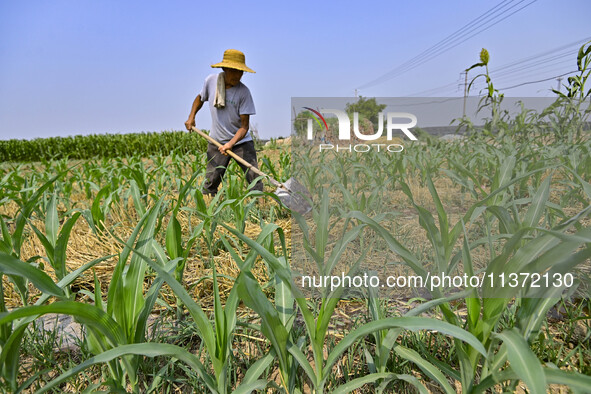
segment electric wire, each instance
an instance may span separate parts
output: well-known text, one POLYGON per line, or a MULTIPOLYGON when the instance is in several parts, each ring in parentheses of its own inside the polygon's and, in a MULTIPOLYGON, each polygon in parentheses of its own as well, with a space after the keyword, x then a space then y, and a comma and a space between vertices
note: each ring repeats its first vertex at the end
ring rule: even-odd
POLYGON ((500 90, 509 90, 518 87, 530 84, 538 83, 547 81, 561 77, 577 72, 579 70, 576 70, 558 75, 544 79, 535 81, 530 81, 518 84, 513 86, 501 88, 498 89, 500 90))
MULTIPOLYGON (((424 60, 426 56, 432 54, 446 45, 448 45, 450 40, 461 39, 463 34, 467 34, 465 30, 469 29, 474 25, 480 23, 487 23, 486 19, 490 17, 507 5, 508 5, 517 0, 512 0, 507 3, 507 0, 504 0, 496 6, 487 11, 471 22, 467 24, 449 36, 423 51, 418 55, 395 68, 388 73, 367 84, 360 87, 359 89, 367 87, 374 82, 378 82, 385 77, 392 78, 396 77, 396 73, 404 72, 408 68, 424 60)), ((474 30, 469 30, 468 33, 474 30)))
MULTIPOLYGON (((562 70, 558 68, 549 69, 547 68, 573 62, 573 58, 578 52, 580 45, 590 41, 591 37, 587 37, 553 49, 510 62, 490 71, 489 75, 495 84, 502 83, 507 84, 526 75, 529 77, 541 76, 560 71, 562 70)), ((445 89, 454 85, 456 83, 451 83, 439 87, 408 95, 406 96, 417 96, 423 94, 428 94, 432 91, 438 92, 443 91, 450 92, 450 89, 445 89)), ((470 91, 479 90, 487 85, 483 81, 476 81, 470 91)), ((457 92, 456 88, 453 93, 457 92)))
MULTIPOLYGON (((395 68, 383 76, 378 78, 370 83, 377 81, 391 74, 394 74, 399 71, 418 62, 422 61, 425 56, 445 45, 451 40, 456 39, 456 36, 465 34, 465 30, 470 28, 477 23, 481 23, 496 12, 504 7, 508 0, 505 0, 487 11, 471 22, 465 25, 444 39, 423 51, 418 55, 395 68)), ((365 84, 359 88, 366 88, 369 84, 365 84)), ((516 0, 511 0, 507 5, 516 0)))
MULTIPOLYGON (((465 38, 458 42, 454 42, 447 44, 449 45, 454 44, 451 46, 444 46, 432 52, 425 54, 434 58, 442 54, 464 42, 478 34, 486 30, 519 11, 519 9, 511 14, 502 19, 497 21, 491 25, 484 28, 468 37, 465 38)), ((409 71, 416 67, 423 59, 420 59, 406 69, 400 71, 399 75, 407 71, 409 71)), ((519 2, 501 13, 500 16, 514 8, 526 0, 520 0, 519 2)), ((474 28, 465 33, 470 33, 477 28, 474 28)), ((492 22, 493 21, 488 21, 485 23, 492 22)), ((538 1, 534 0, 530 4, 536 1, 538 1)), ((479 27, 485 26, 484 24, 479 27)), ((461 37, 457 39, 464 38, 461 37)), ((397 76, 396 74, 393 78, 397 76)))
POLYGON ((474 21, 465 26, 443 40, 406 62, 387 73, 357 88, 362 89, 376 85, 385 81, 396 77, 444 53, 480 33, 489 29, 504 20, 537 1, 533 0, 520 8, 501 18, 500 17, 526 0, 522 0, 506 9, 502 10, 505 6, 511 5, 514 1, 507 3, 504 1, 482 15, 474 21), (478 26, 467 31, 465 31, 478 22, 482 22, 478 26), (478 31, 467 37, 465 36, 475 30, 478 31), (493 18, 489 20, 480 20, 484 15, 484 19, 493 18), (503 11, 498 15, 494 14, 501 10, 503 11))

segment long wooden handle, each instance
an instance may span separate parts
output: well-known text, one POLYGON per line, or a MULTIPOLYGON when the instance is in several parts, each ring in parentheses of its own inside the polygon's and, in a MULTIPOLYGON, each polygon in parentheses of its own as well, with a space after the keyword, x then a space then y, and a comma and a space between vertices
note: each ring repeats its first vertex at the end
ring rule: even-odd
MULTIPOLYGON (((280 187, 284 186, 282 184, 257 168, 230 150, 228 149, 225 151, 233 158, 245 166, 250 170, 256 173, 257 175, 267 177, 274 186, 280 187)), ((192 127, 192 131, 197 133, 206 139, 213 144, 219 147, 223 146, 222 144, 213 138, 209 135, 203 132, 195 127, 192 127)))

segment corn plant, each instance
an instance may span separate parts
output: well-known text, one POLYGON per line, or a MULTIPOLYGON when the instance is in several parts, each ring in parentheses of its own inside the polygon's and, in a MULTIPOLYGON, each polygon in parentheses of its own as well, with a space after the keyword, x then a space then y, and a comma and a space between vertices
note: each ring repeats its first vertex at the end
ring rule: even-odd
MULTIPOLYGON (((66 256, 66 251, 69 238, 73 227, 82 213, 76 212, 67 220, 65 220, 61 229, 59 229, 59 221, 57 207, 57 201, 56 194, 53 194, 46 207, 45 228, 46 234, 43 234, 37 227, 30 223, 30 225, 43 245, 47 255, 46 260, 53 268, 59 281, 67 275, 66 256)), ((69 295, 69 290, 66 290, 66 294, 69 295)))
MULTIPOLYGON (((111 279, 106 304, 102 300, 99 281, 95 278, 95 293, 91 295, 95 302, 95 306, 69 301, 57 302, 49 305, 24 307, 8 314, 0 320, 0 325, 24 317, 41 315, 47 313, 62 313, 73 316, 88 328, 87 338, 90 349, 100 358, 104 352, 122 346, 144 342, 147 320, 163 283, 163 279, 157 279, 147 293, 143 296, 143 285, 146 268, 145 256, 154 253, 165 272, 175 269, 179 259, 166 260, 164 250, 153 242, 155 223, 159 216, 160 202, 144 215, 136 227, 120 256, 111 279), (125 264, 134 250, 129 266, 125 264), (130 246, 137 239, 136 247, 130 246)), ((106 383, 116 389, 121 390, 127 386, 127 380, 137 390, 137 370, 141 360, 138 354, 127 354, 106 361, 111 377, 106 383)), ((34 275, 37 271, 30 267, 26 276, 43 291, 64 297, 62 290, 54 285, 43 273, 34 275)), ((79 371, 94 363, 91 362, 73 369, 79 371)), ((21 324, 18 331, 21 336, 26 326, 21 324)), ((76 372, 71 371, 62 376, 63 380, 76 372)), ((66 277, 63 281, 71 284, 72 278, 66 277)), ((12 274, 14 269, 4 271, 12 274)), ((52 385, 47 385, 43 390, 49 389, 52 385)), ((25 266, 14 264, 17 268, 25 266)))
MULTIPOLYGON (((322 393, 326 391, 325 384, 335 364, 347 349, 359 340, 377 331, 398 328, 413 330, 431 329, 450 335, 475 347, 485 356, 486 352, 477 339, 469 333, 448 323, 436 321, 427 318, 413 317, 388 318, 365 324, 355 329, 344 337, 330 352, 327 358, 323 356, 323 349, 328 329, 328 324, 337 298, 323 300, 319 314, 315 317, 309 308, 308 302, 291 281, 291 273, 277 258, 258 243, 237 232, 233 233, 259 252, 261 255, 275 270, 284 283, 289 284, 304 319, 307 334, 313 356, 314 362, 310 362, 301 348, 302 342, 293 343, 289 337, 286 327, 281 323, 279 313, 267 299, 256 281, 246 272, 239 278, 242 297, 247 305, 255 310, 262 320, 261 330, 271 343, 279 360, 282 372, 289 369, 290 360, 294 359, 303 370, 315 393, 322 393)), ((427 391, 414 377, 386 372, 387 373, 375 373, 352 380, 337 388, 332 388, 330 392, 348 393, 368 383, 383 379, 388 382, 394 379, 403 380, 417 386, 422 393, 427 391)), ((290 392, 288 387, 284 387, 285 392, 290 392)), ((339 293, 344 290, 340 288, 335 291, 339 293)))
MULTIPOLYGON (((228 371, 231 360, 232 340, 236 323, 236 310, 238 303, 237 289, 232 289, 224 307, 222 307, 218 289, 217 272, 210 253, 210 262, 213 268, 212 277, 214 288, 214 322, 212 323, 202 309, 189 295, 178 280, 162 269, 163 264, 158 264, 150 259, 146 254, 139 250, 134 252, 156 271, 160 278, 168 283, 177 298, 188 309, 198 328, 213 366, 213 374, 208 373, 205 368, 199 367, 198 372, 213 393, 225 393, 229 391, 228 371)), ((206 206, 200 191, 196 189, 195 194, 200 215, 204 220, 196 229, 185 249, 179 248, 180 230, 175 224, 169 226, 167 238, 167 247, 170 257, 180 254, 186 256, 197 236, 204 236, 206 240, 213 239, 217 225, 214 217, 223 207, 206 206)), ((249 375, 253 377, 243 381, 237 391, 248 392, 254 388, 260 388, 267 383, 256 379, 262 372, 258 363, 249 375)), ((252 253, 246 259, 248 267, 253 265, 257 254, 252 253)), ((182 256, 171 261, 183 261, 182 256)))
MULTIPOLYGON (((19 277, 24 281, 32 284, 43 293, 33 306, 20 308, 8 314, 4 300, 4 291, 0 296, 0 364, 1 376, 4 382, 14 392, 24 389, 33 381, 25 381, 19 388, 17 379, 20 350, 24 333, 29 324, 39 315, 38 310, 47 313, 58 313, 65 310, 52 305, 60 304, 43 305, 52 297, 67 299, 66 289, 86 271, 95 265, 114 256, 106 256, 96 259, 65 275, 58 283, 54 283, 49 276, 37 268, 33 267, 30 263, 22 261, 4 252, 0 252, 0 272, 11 277, 19 277), (14 319, 21 319, 13 323, 14 319)), ((3 290, 1 280, 0 289, 3 290)))
POLYGON ((106 219, 111 208, 113 196, 118 192, 116 191, 112 191, 110 183, 99 190, 92 203, 90 210, 84 210, 83 214, 90 225, 92 230, 96 234, 106 230, 105 225, 106 219))
MULTIPOLYGON (((45 191, 50 188, 55 181, 65 174, 61 173, 46 182, 40 187, 34 191, 29 191, 21 190, 22 199, 17 201, 20 207, 15 222, 14 230, 10 232, 4 220, 0 216, 0 223, 2 231, 2 241, 0 241, 0 250, 7 254, 9 254, 18 259, 21 255, 21 250, 24 240, 25 227, 33 212, 37 207, 37 203, 45 191)), ((14 284, 24 305, 28 302, 28 292, 26 278, 22 276, 16 276, 8 275, 9 280, 14 284)))
MULTIPOLYGON (((214 304, 214 321, 211 322, 200 306, 191 297, 182 285, 167 271, 166 267, 173 268, 176 260, 169 261, 167 266, 152 260, 148 256, 129 246, 148 265, 158 274, 158 278, 168 284, 176 295, 183 303, 196 323, 213 367, 213 375, 200 363, 196 357, 180 347, 174 345, 158 346, 164 344, 144 344, 147 346, 120 346, 112 351, 103 353, 59 378, 61 381, 85 368, 98 362, 110 361, 131 354, 152 357, 159 355, 172 355, 184 361, 196 370, 212 393, 227 393, 229 389, 228 372, 231 358, 232 340, 236 323, 236 310, 238 303, 237 288, 233 288, 228 297, 225 307, 222 307, 219 296, 216 271, 214 266, 212 278, 216 292, 214 304)), ((266 382, 257 378, 265 369, 260 367, 262 363, 255 363, 247 373, 248 379, 244 380, 234 392, 239 393, 246 393, 266 386, 266 382)), ((252 253, 245 259, 245 264, 252 266, 256 257, 256 253, 252 253)))
POLYGON ((94 135, 66 137, 39 138, 32 140, 9 140, 0 142, 0 160, 4 162, 10 161, 15 162, 26 162, 44 160, 48 161, 62 158, 77 159, 108 158, 128 157, 140 155, 146 157, 153 155, 168 155, 172 152, 181 152, 185 154, 191 152, 205 152, 207 143, 202 139, 182 131, 173 132, 116 134, 112 135, 94 135))
MULTIPOLYGON (((281 281, 290 289, 295 298, 304 319, 308 341, 314 362, 308 361, 304 348, 306 341, 301 339, 295 340, 289 336, 290 316, 280 317, 284 306, 280 304, 273 305, 267 300, 258 283, 245 268, 238 281, 240 294, 246 304, 258 313, 262 320, 261 331, 270 341, 279 360, 280 369, 282 373, 283 389, 287 392, 294 392, 294 387, 287 384, 294 380, 290 375, 294 361, 302 368, 315 392, 324 392, 326 382, 335 363, 344 352, 358 340, 373 332, 395 327, 410 329, 421 329, 429 319, 415 318, 387 318, 358 327, 350 333, 325 357, 323 352, 330 320, 340 296, 344 292, 343 288, 323 291, 321 300, 315 316, 305 298, 292 282, 291 270, 277 257, 261 245, 236 231, 225 226, 229 230, 257 251, 273 269, 277 276, 277 282, 281 281)), ((347 244, 356 239, 364 226, 358 226, 346 232, 333 248, 329 257, 324 255, 328 240, 329 222, 328 195, 325 191, 320 210, 314 214, 318 225, 314 247, 307 239, 304 239, 306 249, 316 262, 321 275, 329 275, 334 269, 347 244)), ((393 379, 402 379, 421 386, 414 378, 385 372, 379 372, 353 380, 338 388, 336 392, 348 392, 367 383, 382 379, 387 383, 393 379)), ((441 324, 434 328, 473 344, 484 353, 484 349, 475 338, 448 324, 441 324)))
POLYGON ((577 67, 580 74, 568 78, 567 92, 566 94, 556 90, 552 90, 562 98, 579 98, 584 99, 591 95, 591 88, 585 92, 585 85, 591 74, 591 41, 589 41, 582 45, 579 50, 577 56, 577 67))
POLYGON ((490 121, 486 123, 493 129, 498 125, 500 120, 504 119, 507 115, 507 112, 501 113, 500 106, 504 95, 494 88, 488 69, 488 64, 490 57, 488 52, 484 47, 480 54, 480 62, 473 65, 464 71, 467 72, 478 67, 485 67, 485 72, 480 74, 473 78, 467 88, 468 93, 476 80, 481 77, 484 77, 487 85, 486 90, 486 96, 481 101, 479 107, 479 111, 486 106, 490 105, 492 113, 490 121))
MULTIPOLYGON (((194 173, 190 179, 180 188, 177 199, 172 211, 170 220, 166 230, 166 250, 171 259, 180 259, 175 270, 175 277, 178 282, 183 283, 183 275, 187 258, 195 242, 202 233, 205 222, 203 222, 193 230, 192 234, 185 246, 183 246, 181 225, 177 218, 180 210, 184 204, 186 199, 189 194, 198 173, 194 173)), ((201 202, 204 202, 202 195, 201 196, 201 202)))
MULTIPOLYGON (((508 211, 496 204, 506 205, 507 201, 503 197, 503 190, 532 173, 514 177, 502 167, 499 171, 498 187, 485 198, 471 207, 450 232, 447 214, 429 177, 427 181, 437 212, 439 227, 435 225, 435 219, 429 211, 415 203, 409 188, 402 182, 403 190, 419 213, 420 225, 425 229, 434 252, 435 273, 440 274, 450 274, 455 271, 458 261, 462 260, 465 274, 472 276, 474 272, 470 256, 471 248, 487 242, 492 250, 491 234, 469 245, 464 226, 464 222, 473 222, 486 208, 499 220, 500 237, 508 237, 501 254, 491 253, 491 261, 486 269, 486 275, 495 276, 535 272, 565 273, 590 257, 591 251, 588 247, 574 254, 577 248, 588 241, 589 230, 583 230, 574 235, 567 235, 565 231, 591 212, 591 208, 586 208, 577 215, 551 230, 536 227, 543 215, 549 192, 550 178, 546 178, 540 188, 529 201, 530 205, 522 219, 517 216, 512 218, 508 211), (464 245, 460 254, 452 254, 458 237, 464 233, 464 245), (530 239, 525 236, 532 231, 542 232, 539 236, 530 239)), ((465 327, 486 348, 486 352, 456 340, 455 345, 460 371, 452 372, 452 377, 462 382, 462 392, 478 392, 508 380, 513 387, 519 379, 524 381, 533 392, 545 391, 547 383, 558 383, 573 380, 578 387, 588 383, 588 377, 555 372, 543 367, 529 348, 528 341, 531 335, 539 330, 544 314, 553 303, 539 300, 525 301, 524 313, 519 313, 521 328, 499 332, 495 331, 502 312, 513 298, 520 296, 517 288, 506 288, 500 289, 487 282, 480 298, 475 291, 465 299, 468 314, 465 322, 459 319, 447 302, 438 305, 446 322, 458 327, 465 327), (508 359, 510 366, 505 375, 499 374, 499 370, 508 359), (495 351, 501 342, 500 352, 495 351), (477 367, 484 363, 482 370, 477 367)), ((426 269, 414 255, 379 224, 358 212, 350 215, 371 226, 385 240, 392 251, 396 253, 418 274, 425 277, 427 273, 426 269)), ((433 370, 429 375, 439 382, 445 391, 452 392, 440 373, 450 370, 437 364, 435 359, 427 360, 420 358, 414 352, 397 353, 426 371, 433 370)), ((440 288, 433 291, 435 299, 443 299, 446 289, 440 288)), ((529 298, 534 297, 533 293, 525 292, 522 297, 529 298)), ((489 223, 491 216, 484 215, 484 219, 489 223)))
MULTIPOLYGON (((225 203, 229 206, 233 213, 235 226, 239 231, 244 232, 248 215, 255 205, 256 201, 253 197, 259 196, 263 194, 255 190, 251 190, 245 194, 243 193, 244 187, 244 183, 241 178, 233 174, 227 174, 225 178, 225 183, 223 190, 225 191, 226 197, 225 203)), ((249 185, 251 188, 257 180, 254 180, 253 185, 249 185)))

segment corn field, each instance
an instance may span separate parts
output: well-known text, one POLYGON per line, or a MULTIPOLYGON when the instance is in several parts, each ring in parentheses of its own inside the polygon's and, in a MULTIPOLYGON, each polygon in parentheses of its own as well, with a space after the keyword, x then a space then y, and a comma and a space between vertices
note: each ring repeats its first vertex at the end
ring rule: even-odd
POLYGON ((82 160, 96 158, 114 158, 132 156, 161 155, 169 155, 173 150, 183 154, 206 149, 207 143, 185 132, 175 131, 167 131, 159 133, 142 133, 99 135, 94 135, 66 137, 39 138, 31 140, 12 140, 0 141, 0 159, 4 162, 31 162, 59 160, 65 158, 73 160, 82 160))
POLYGON ((513 118, 494 107, 501 98, 492 91, 482 108, 492 114, 484 126, 475 130, 467 118, 460 121, 468 137, 451 143, 424 135, 417 142, 405 142, 405 154, 393 155, 338 152, 321 155, 295 138, 290 148, 260 152, 258 166, 282 182, 295 175, 311 192, 313 211, 304 217, 285 208, 269 186, 262 192, 251 190, 238 167, 232 164, 215 198, 201 195, 207 157, 200 148, 119 155, 116 150, 89 160, 85 155, 24 163, 18 155, 1 164, 0 183, 0 384, 4 392, 203 392, 222 393, 279 392, 292 393, 409 392, 432 393, 531 392, 589 392, 591 385, 591 337, 589 309, 591 264, 591 145, 588 102, 575 95, 581 88, 540 113, 524 110, 513 118), (352 293, 343 287, 321 286, 310 296, 297 282, 302 274, 325 276, 379 271, 389 267, 421 277, 451 275, 573 277, 573 282, 535 287, 530 277, 524 285, 503 287, 485 282, 481 288, 439 285, 418 294, 385 296, 371 286, 352 293), (60 315, 68 315, 82 328, 73 348, 64 348, 60 329, 44 330, 44 324, 60 315))

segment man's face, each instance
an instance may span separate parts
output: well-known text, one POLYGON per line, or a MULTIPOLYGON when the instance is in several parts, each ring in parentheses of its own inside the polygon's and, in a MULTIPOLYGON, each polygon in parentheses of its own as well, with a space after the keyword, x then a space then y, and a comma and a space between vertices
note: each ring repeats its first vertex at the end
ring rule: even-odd
POLYGON ((226 84, 230 86, 234 86, 238 84, 240 81, 243 74, 243 71, 235 69, 227 68, 224 67, 223 70, 225 74, 225 80, 226 84))

